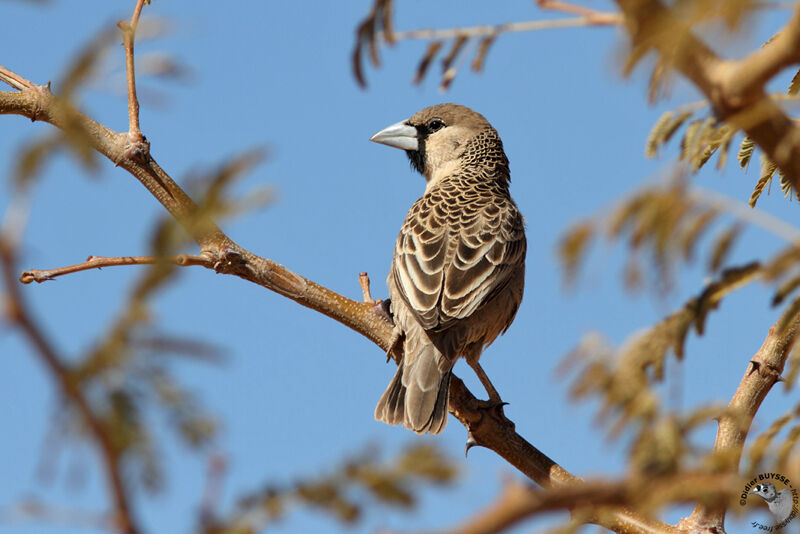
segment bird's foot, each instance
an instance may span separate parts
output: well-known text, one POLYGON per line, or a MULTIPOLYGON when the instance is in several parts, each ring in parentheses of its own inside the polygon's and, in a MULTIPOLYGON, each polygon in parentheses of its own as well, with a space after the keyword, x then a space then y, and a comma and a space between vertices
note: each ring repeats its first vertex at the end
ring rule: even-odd
POLYGON ((394 326, 394 319, 390 307, 391 303, 391 299, 387 299, 385 300, 379 300, 375 301, 374 306, 375 312, 388 323, 394 326))
MULTIPOLYGON (((505 416, 503 408, 507 403, 502 401, 498 395, 497 399, 481 400, 476 400, 472 405, 473 409, 481 413, 481 419, 484 417, 490 417, 502 421, 504 425, 509 425, 513 431, 514 423, 505 416)), ((473 432, 472 428, 469 428, 465 448, 465 457, 471 448, 482 444, 473 432)), ((476 423, 479 425, 480 421, 476 423)))
POLYGON ((361 286, 363 297, 363 302, 373 305, 373 311, 385 321, 393 325, 394 323, 390 308, 391 299, 384 300, 372 298, 370 290, 370 280, 368 274, 362 271, 359 275, 359 285, 361 286))

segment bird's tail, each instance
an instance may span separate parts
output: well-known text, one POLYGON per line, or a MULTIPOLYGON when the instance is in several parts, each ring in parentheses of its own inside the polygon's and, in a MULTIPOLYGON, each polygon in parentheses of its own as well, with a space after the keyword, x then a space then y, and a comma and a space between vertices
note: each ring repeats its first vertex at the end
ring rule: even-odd
POLYGON ((411 356, 406 354, 391 382, 379 401, 375 411, 375 419, 393 425, 401 423, 406 427, 418 433, 429 432, 433 434, 439 434, 446 425, 448 412, 449 387, 451 370, 442 370, 438 362, 445 357, 436 350, 434 344, 429 344, 411 356))

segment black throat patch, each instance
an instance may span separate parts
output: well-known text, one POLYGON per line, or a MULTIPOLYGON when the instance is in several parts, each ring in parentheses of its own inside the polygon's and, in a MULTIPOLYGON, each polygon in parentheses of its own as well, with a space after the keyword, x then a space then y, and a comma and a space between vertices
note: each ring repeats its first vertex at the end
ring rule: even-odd
POLYGON ((418 150, 413 151, 407 149, 406 154, 410 161, 411 166, 417 171, 424 176, 425 174, 425 144, 427 135, 417 127, 418 133, 417 137, 418 141, 418 150))

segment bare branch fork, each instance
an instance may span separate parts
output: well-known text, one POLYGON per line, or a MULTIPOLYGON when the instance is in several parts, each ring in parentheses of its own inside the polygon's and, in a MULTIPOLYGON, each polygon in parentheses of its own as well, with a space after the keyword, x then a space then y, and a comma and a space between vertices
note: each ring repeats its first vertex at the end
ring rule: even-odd
MULTIPOLYGON (((92 148, 137 178, 189 233, 201 248, 201 254, 180 256, 167 260, 180 265, 201 265, 221 273, 235 275, 278 293, 334 319, 367 337, 386 351, 392 339, 392 327, 372 302, 358 302, 338 294, 287 269, 273 260, 260 257, 240 247, 221 231, 207 215, 203 214, 185 192, 154 160, 139 126, 133 64, 133 44, 137 22, 145 0, 138 0, 130 25, 121 23, 126 53, 130 128, 128 134, 116 132, 94 121, 51 92, 49 86, 36 85, 0 65, 0 78, 18 91, 0 92, 0 114, 15 114, 47 122, 62 129, 67 125, 79 127, 92 148)), ((476 444, 493 450, 537 483, 546 487, 573 484, 579 481, 516 433, 513 424, 499 412, 485 409, 457 377, 452 377, 450 408, 470 432, 476 444)), ((138 533, 119 471, 118 456, 110 446, 107 431, 96 418, 82 392, 69 377, 62 358, 56 354, 26 310, 23 297, 16 282, 10 273, 15 266, 15 252, 10 240, 3 240, 2 254, 6 283, 14 305, 14 318, 26 333, 66 394, 78 407, 101 447, 110 484, 113 489, 118 528, 124 534, 138 533)), ((21 277, 23 282, 42 281, 73 272, 113 265, 144 264, 162 260, 141 257, 113 258, 90 257, 85 263, 48 271, 27 270, 21 277)))
POLYGON ((765 86, 770 79, 789 66, 800 63, 800 7, 796 7, 790 21, 769 43, 740 60, 725 61, 699 39, 660 0, 617 0, 632 44, 634 57, 641 57, 652 50, 670 67, 680 72, 702 92, 710 103, 717 117, 742 130, 756 143, 783 172, 796 190, 800 190, 800 128, 765 91, 765 86), (679 36, 679 45, 675 45, 675 36, 679 36))
MULTIPOLYGON (((0 92, 0 114, 15 114, 47 122, 61 128, 78 124, 93 148, 137 178, 192 236, 201 248, 201 254, 179 256, 166 260, 181 265, 201 265, 221 273, 234 275, 276 292, 341 322, 386 350, 392 338, 392 327, 375 308, 370 296, 365 303, 349 299, 295 273, 272 260, 258 256, 240 247, 218 228, 154 160, 139 127, 133 60, 133 45, 138 17, 146 0, 138 0, 130 24, 122 23, 128 79, 129 133, 117 133, 89 118, 52 93, 48 86, 39 86, 0 66, 0 78, 18 91, 0 92)), ((785 29, 771 44, 738 62, 725 62, 690 34, 678 52, 668 50, 648 33, 659 24, 672 24, 676 30, 685 31, 658 0, 618 0, 634 43, 654 48, 674 58, 674 66, 700 87, 721 117, 742 127, 788 175, 796 186, 800 184, 800 150, 792 149, 800 143, 799 129, 763 91, 763 84, 783 67, 798 61, 800 37, 800 8, 785 29), (757 116, 746 112, 758 109, 757 116)), ((499 412, 488 410, 455 376, 451 382, 450 405, 453 414, 465 425, 478 445, 490 448, 542 487, 573 487, 582 483, 516 433, 513 424, 499 412)), ((68 371, 27 312, 16 280, 9 274, 15 266, 15 252, 8 240, 0 240, 0 253, 6 273, 5 281, 12 303, 12 317, 22 327, 66 394, 78 407, 103 450, 108 478, 114 493, 118 530, 126 534, 137 534, 117 461, 105 427, 97 420, 79 388, 69 380, 68 371)), ((584 519, 620 532, 672 532, 675 528, 614 506, 584 519)), ((39 281, 60 275, 103 266, 152 263, 154 258, 133 257, 129 258, 92 258, 81 264, 48 271, 25 271, 23 281, 39 281)), ((743 401, 754 410, 776 379, 769 373, 756 396, 743 401)), ((695 512, 713 523, 714 512, 695 512)), ((732 442, 718 437, 718 447, 729 446, 732 442)), ((747 430, 740 428, 736 439, 743 441, 747 430)), ((765 367, 780 372, 783 364, 765 367)))

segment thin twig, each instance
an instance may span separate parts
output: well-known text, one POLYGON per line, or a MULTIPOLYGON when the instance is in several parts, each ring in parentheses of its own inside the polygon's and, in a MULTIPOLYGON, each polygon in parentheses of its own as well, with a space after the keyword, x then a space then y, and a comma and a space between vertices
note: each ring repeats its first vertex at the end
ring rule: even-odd
POLYGON ((0 81, 4 82, 18 90, 31 89, 35 87, 35 84, 0 65, 0 81))
POLYGON ((607 20, 611 18, 615 18, 619 21, 617 23, 621 22, 621 15, 617 13, 604 12, 583 6, 558 0, 536 0, 536 2, 541 9, 552 10, 591 18, 596 17, 602 20, 607 20))
POLYGON ((145 2, 149 3, 149 0, 138 0, 132 16, 130 23, 122 22, 117 24, 123 32, 123 40, 126 57, 127 88, 128 96, 129 124, 129 135, 132 141, 139 141, 143 139, 139 123, 139 105, 136 93, 134 61, 134 43, 136 30, 141 12, 145 2))
MULTIPOLYGON (((429 29, 400 32, 393 32, 395 41, 406 40, 417 40, 450 39, 462 36, 469 37, 490 36, 505 33, 523 32, 562 28, 610 25, 617 25, 621 23, 621 17, 612 13, 605 16, 585 16, 570 18, 519 22, 496 25, 485 25, 470 27, 435 30, 429 29)), ((381 33, 380 38, 385 39, 381 33)))
POLYGON ((183 254, 171 257, 163 258, 151 256, 137 256, 111 257, 89 256, 85 262, 68 266, 46 270, 34 269, 23 271, 20 276, 19 281, 24 284, 35 282, 40 283, 55 279, 56 277, 92 269, 99 269, 105 267, 128 265, 148 265, 160 262, 166 262, 181 266, 199 265, 208 266, 210 259, 202 255, 183 254))
POLYGON ((709 206, 719 211, 731 214, 742 221, 759 227, 792 244, 800 245, 800 230, 788 223, 762 210, 751 208, 746 204, 720 193, 695 186, 692 186, 688 196, 692 201, 709 206))

